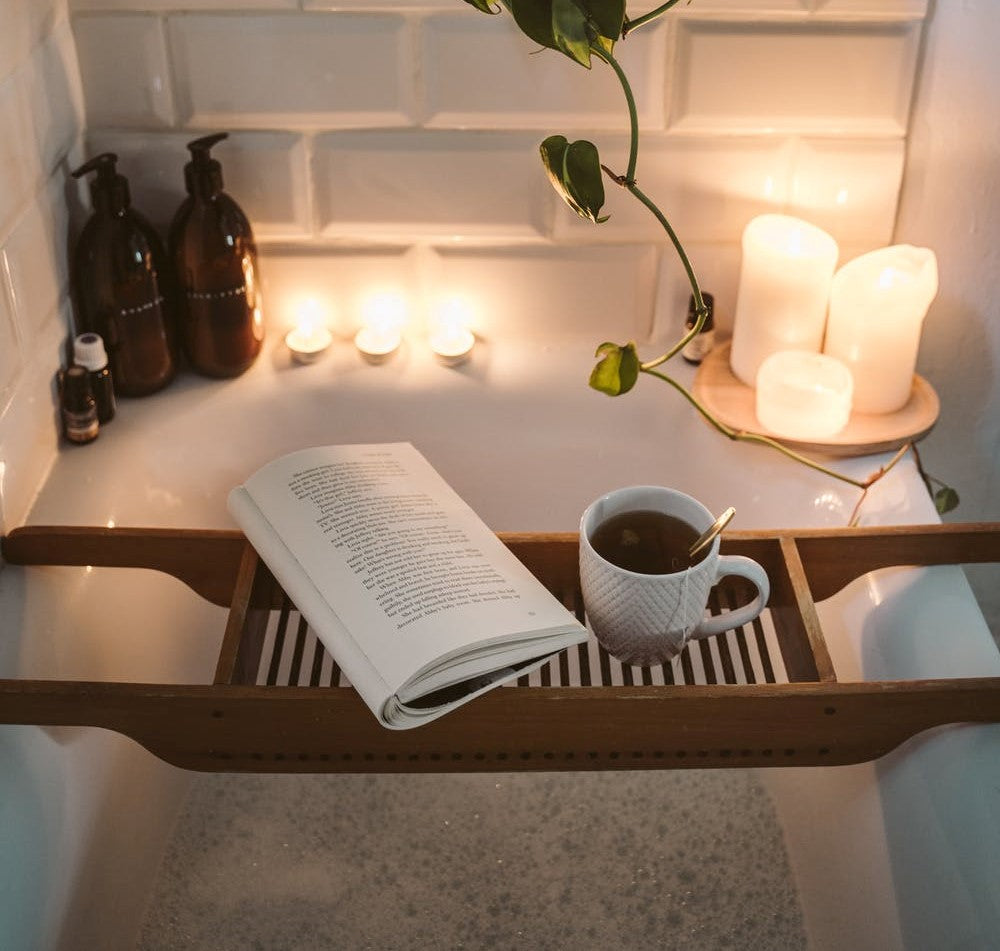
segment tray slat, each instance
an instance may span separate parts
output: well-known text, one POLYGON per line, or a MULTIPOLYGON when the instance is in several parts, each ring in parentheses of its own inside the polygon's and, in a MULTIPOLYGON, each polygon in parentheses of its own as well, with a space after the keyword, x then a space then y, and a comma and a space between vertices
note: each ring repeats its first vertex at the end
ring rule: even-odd
MULTIPOLYGON (((764 650, 742 629, 689 644, 683 653, 670 664, 645 667, 624 665, 606 652, 592 635, 579 649, 564 651, 541 668, 505 685, 501 689, 547 687, 584 687, 596 689, 612 686, 654 686, 695 684, 704 685, 720 684, 745 685, 760 681, 788 683, 777 635, 768 610, 761 618, 764 650), (746 652, 744 661, 739 644, 741 635, 746 652)), ((269 612, 257 667, 225 682, 244 685, 296 687, 305 689, 350 688, 350 683, 294 606, 289 603, 286 608, 269 612), (320 679, 315 676, 315 669, 324 673, 320 679)))

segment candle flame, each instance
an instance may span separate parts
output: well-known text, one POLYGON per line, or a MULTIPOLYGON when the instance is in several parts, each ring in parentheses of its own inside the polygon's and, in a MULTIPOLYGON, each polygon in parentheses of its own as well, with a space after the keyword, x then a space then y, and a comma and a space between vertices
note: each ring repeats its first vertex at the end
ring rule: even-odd
POLYGON ((363 311, 363 319, 367 326, 397 329, 401 327, 406 319, 407 307, 406 302, 402 295, 392 292, 383 292, 372 295, 366 300, 363 311))
POLYGON ((300 334, 307 338, 312 336, 321 324, 321 310, 318 301, 314 298, 309 298, 302 302, 298 312, 296 327, 300 334))
POLYGON ((472 313, 472 309, 468 302, 458 297, 453 297, 441 302, 436 311, 433 327, 435 336, 454 340, 464 336, 469 329, 470 320, 472 313))

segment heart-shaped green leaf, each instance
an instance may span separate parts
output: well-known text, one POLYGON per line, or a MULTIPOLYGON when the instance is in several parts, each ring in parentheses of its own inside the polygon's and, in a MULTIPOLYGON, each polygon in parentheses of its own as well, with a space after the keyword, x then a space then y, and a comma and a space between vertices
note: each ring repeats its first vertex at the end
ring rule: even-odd
POLYGON ((934 494, 934 498, 936 509, 939 514, 944 514, 953 510, 959 505, 960 501, 958 493, 952 488, 948 486, 943 486, 934 494))
POLYGON ((639 359, 633 342, 621 346, 611 342, 604 342, 597 348, 595 356, 602 357, 591 372, 589 383, 591 387, 610 396, 621 395, 631 390, 637 381, 639 370, 639 359))
POLYGON ((551 0, 552 32, 556 48, 585 67, 590 68, 590 35, 593 31, 588 28, 588 21, 575 0, 551 0))
POLYGON ((625 17, 625 0, 589 0, 583 3, 600 36, 608 38, 613 42, 620 37, 625 17))
POLYGON ((591 43, 596 43, 609 52, 621 33, 625 12, 625 0, 506 0, 518 26, 529 38, 543 46, 563 53, 589 69, 591 43))
POLYGON ((600 223, 607 220, 607 216, 599 216, 605 197, 600 158, 596 147, 589 141, 579 140, 570 144, 562 134, 547 137, 540 145, 540 154, 552 185, 565 202, 581 217, 600 223))

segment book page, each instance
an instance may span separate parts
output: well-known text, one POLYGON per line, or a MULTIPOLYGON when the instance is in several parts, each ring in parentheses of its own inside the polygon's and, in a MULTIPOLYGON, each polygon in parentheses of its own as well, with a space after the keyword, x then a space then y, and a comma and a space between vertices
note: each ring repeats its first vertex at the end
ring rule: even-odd
POLYGON ((410 444, 319 447, 295 453, 270 463, 247 481, 246 488, 261 511, 387 681, 400 684, 433 659, 481 641, 495 641, 514 635, 576 626, 575 620, 533 577, 410 444))
POLYGON ((491 565, 485 554, 472 543, 466 530, 449 519, 448 512, 430 493, 409 490, 407 472, 398 459, 379 454, 364 459, 326 463, 296 472, 287 486, 296 499, 312 509, 317 524, 331 545, 398 632, 406 629, 419 620, 459 606, 520 598, 517 589, 491 565))
POLYGON ((231 490, 227 501, 229 509, 264 562, 328 650, 376 716, 382 721, 387 699, 395 693, 359 646, 308 575, 303 571, 285 543, 264 516, 243 485, 231 490))

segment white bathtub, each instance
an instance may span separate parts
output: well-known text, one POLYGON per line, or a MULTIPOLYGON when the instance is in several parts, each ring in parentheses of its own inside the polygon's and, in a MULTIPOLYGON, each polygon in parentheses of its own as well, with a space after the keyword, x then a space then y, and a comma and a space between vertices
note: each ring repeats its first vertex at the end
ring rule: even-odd
MULTIPOLYGON (((788 462, 768 450, 732 444, 708 429, 669 388, 649 378, 628 396, 613 401, 586 388, 593 341, 568 339, 481 343, 471 363, 457 370, 441 367, 415 343, 383 367, 365 365, 346 341, 313 367, 291 366, 280 342, 272 341, 255 368, 235 382, 184 378, 158 397, 127 402, 96 444, 63 451, 33 506, 29 522, 231 528, 224 502, 228 489, 274 455, 316 443, 411 440, 494 530, 574 530, 585 503, 610 488, 629 483, 662 483, 695 494, 713 511, 735 504, 739 529, 845 525, 856 498, 856 490, 788 462)), ((1000 726, 958 726, 923 734, 877 763, 853 767, 759 771, 778 810, 812 948, 988 948, 1000 932, 1000 726)), ((0 897, 0 948, 129 948, 188 775, 160 763, 128 740, 97 730, 0 727, 0 833, 7 846, 0 855, 0 897)), ((0 582, 5 639, 0 646, 0 676, 176 681, 206 679, 223 630, 224 610, 207 605, 171 578, 144 571, 4 568, 0 582)), ((1000 657, 959 569, 891 569, 860 579, 820 607, 840 679, 999 675, 1000 657)), ((937 518, 909 459, 874 489, 864 511, 865 524, 927 523, 937 518)), ((837 463, 857 476, 883 460, 870 458, 837 463)), ((679 366, 677 376, 690 381, 692 370, 679 366)))

